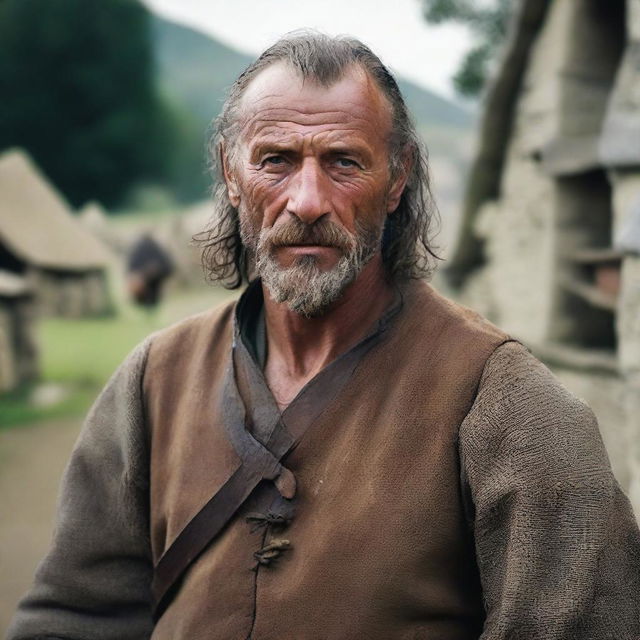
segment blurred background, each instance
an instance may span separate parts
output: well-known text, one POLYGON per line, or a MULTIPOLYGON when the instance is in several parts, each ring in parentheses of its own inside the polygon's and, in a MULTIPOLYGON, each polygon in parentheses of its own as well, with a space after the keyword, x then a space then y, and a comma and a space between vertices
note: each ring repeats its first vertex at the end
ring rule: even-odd
POLYGON ((0 0, 0 574, 0 632, 4 629, 49 542, 59 479, 88 407, 126 353, 150 332, 237 295, 205 284, 191 238, 205 227, 210 214, 206 145, 208 124, 218 113, 228 87, 256 55, 285 32, 304 27, 355 35, 371 46, 393 70, 430 152, 433 186, 442 220, 437 246, 444 259, 434 282, 439 289, 478 310, 520 339, 596 412, 616 475, 640 514, 640 0, 369 0, 260 3, 255 0, 0 0))

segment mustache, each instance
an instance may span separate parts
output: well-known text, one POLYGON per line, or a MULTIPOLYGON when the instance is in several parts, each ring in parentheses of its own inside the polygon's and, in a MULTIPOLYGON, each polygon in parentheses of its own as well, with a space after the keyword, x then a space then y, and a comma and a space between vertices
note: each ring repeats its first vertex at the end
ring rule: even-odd
POLYGON ((294 245, 313 245, 334 247, 344 250, 350 250, 354 244, 354 236, 333 222, 323 219, 318 220, 311 224, 305 223, 294 217, 290 222, 284 223, 270 229, 263 240, 272 248, 294 245))

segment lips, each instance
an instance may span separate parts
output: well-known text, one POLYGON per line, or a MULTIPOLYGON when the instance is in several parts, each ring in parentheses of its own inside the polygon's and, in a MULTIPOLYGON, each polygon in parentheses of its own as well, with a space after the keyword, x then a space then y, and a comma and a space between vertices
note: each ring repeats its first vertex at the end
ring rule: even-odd
POLYGON ((295 242, 284 244, 274 244, 275 247, 293 248, 304 247, 318 247, 339 248, 333 244, 322 242, 312 241, 314 242, 295 242))

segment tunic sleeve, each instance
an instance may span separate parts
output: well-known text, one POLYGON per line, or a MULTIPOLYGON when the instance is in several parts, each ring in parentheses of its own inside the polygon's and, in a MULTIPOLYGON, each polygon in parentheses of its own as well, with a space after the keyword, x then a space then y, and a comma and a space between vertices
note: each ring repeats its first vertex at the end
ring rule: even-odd
POLYGON ((152 572, 148 527, 148 458, 143 416, 141 382, 148 346, 146 342, 133 352, 113 376, 90 411, 74 449, 63 479, 54 534, 50 550, 38 568, 33 586, 19 605, 8 634, 8 640, 48 640, 52 639, 95 640, 143 640, 151 635, 150 585, 152 572))
POLYGON ((589 408, 572 396, 541 363, 517 343, 507 343, 496 350, 486 365, 475 403, 460 428, 460 452, 464 488, 470 496, 476 551, 487 615, 482 640, 637 640, 640 636, 640 534, 628 500, 613 477, 595 418, 589 408))

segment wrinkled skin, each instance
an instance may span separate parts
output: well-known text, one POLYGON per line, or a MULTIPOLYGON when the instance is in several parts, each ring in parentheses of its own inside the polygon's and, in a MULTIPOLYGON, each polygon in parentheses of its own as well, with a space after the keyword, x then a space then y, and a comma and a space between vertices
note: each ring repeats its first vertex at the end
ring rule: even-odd
MULTIPOLYGON (((357 222, 382 228, 386 215, 396 209, 404 184, 403 176, 390 185, 387 137, 391 129, 390 107, 374 83, 362 70, 355 68, 329 88, 301 79, 282 63, 264 70, 249 86, 242 100, 243 120, 233 159, 228 160, 225 168, 231 203, 240 209, 244 225, 256 235, 261 229, 286 224, 293 216, 310 225, 323 217, 354 234, 357 222)), ((338 249, 316 246, 293 246, 278 249, 278 259, 284 268, 301 255, 314 255, 320 268, 331 268, 339 258, 338 249)))
MULTIPOLYGON (((391 131, 391 107, 372 79, 360 67, 353 67, 328 88, 302 78, 282 62, 265 69, 250 83, 242 99, 239 132, 234 144, 222 151, 225 178, 231 203, 239 210, 244 241, 255 251, 260 233, 272 232, 296 219, 308 225, 328 220, 353 237, 364 228, 381 232, 386 216, 396 210, 405 185, 408 166, 392 179, 389 158, 389 138, 391 131)), ((310 317, 297 313, 265 291, 265 313, 268 342, 268 357, 265 369, 267 381, 280 407, 284 408, 304 385, 326 365, 361 339, 393 299, 394 293, 385 277, 379 243, 354 279, 345 282, 338 298, 320 314, 310 317)), ((283 270, 312 260, 320 271, 329 272, 339 265, 345 247, 298 243, 273 248, 274 258, 283 270)))

